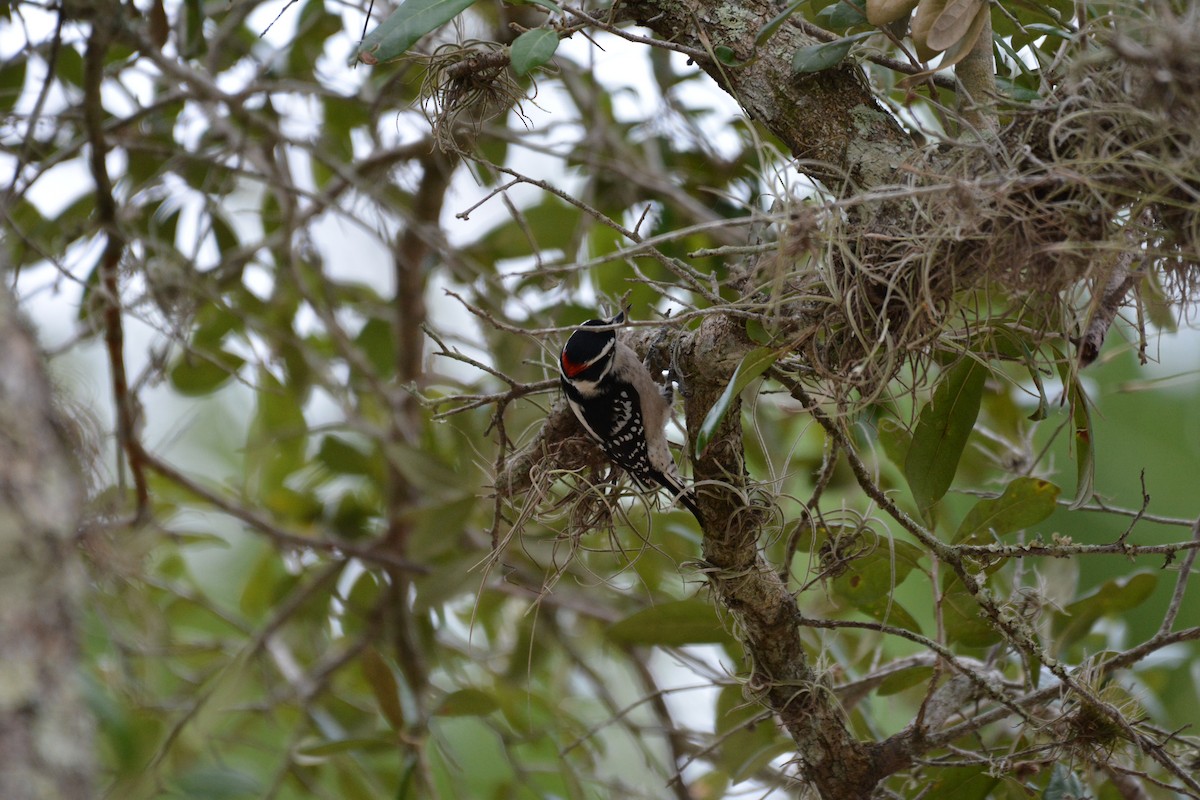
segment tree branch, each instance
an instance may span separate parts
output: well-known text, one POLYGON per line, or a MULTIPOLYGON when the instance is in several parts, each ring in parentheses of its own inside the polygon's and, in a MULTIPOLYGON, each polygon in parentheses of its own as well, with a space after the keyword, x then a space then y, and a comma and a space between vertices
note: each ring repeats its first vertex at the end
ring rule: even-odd
POLYGON ((116 17, 94 20, 88 40, 84 63, 84 118, 90 145, 90 168, 95 187, 95 215, 106 239, 98 267, 102 289, 104 338, 108 355, 116 420, 117 439, 125 454, 134 483, 136 502, 136 519, 143 520, 149 515, 149 495, 143 466, 142 449, 137 440, 136 423, 139 404, 128 383, 124 359, 124 338, 120 280, 120 268, 126 242, 117 222, 117 209, 106 161, 108 150, 103 128, 104 114, 101 91, 105 59, 111 37, 110 25, 116 24, 116 17))
MULTIPOLYGON (((768 508, 751 495, 744 464, 740 401, 733 402, 703 454, 693 465, 698 501, 704 516, 704 573, 713 592, 734 617, 751 664, 746 693, 777 714, 796 744, 800 772, 827 798, 867 797, 878 780, 868 749, 850 733, 831 686, 808 663, 800 633, 801 618, 794 599, 777 572, 758 552, 768 508)), ((689 448, 694 450, 699 424, 721 395, 743 349, 750 347, 743 328, 727 317, 706 317, 699 329, 682 343, 677 353, 688 392, 685 409, 689 425, 689 448)))
POLYGON ((965 58, 955 66, 955 75, 959 85, 958 102, 964 128, 980 136, 993 136, 998 130, 998 122, 991 105, 997 96, 993 50, 993 41, 990 9, 985 6, 978 11, 984 16, 983 28, 971 50, 965 58))
POLYGON ((739 102, 750 117, 780 137, 799 161, 798 168, 826 184, 838 195, 853 187, 868 188, 895 181, 895 166, 912 147, 910 139, 876 101, 859 68, 847 64, 810 75, 796 75, 792 69, 792 57, 799 47, 815 42, 798 28, 784 24, 766 43, 756 46, 757 33, 779 12, 778 3, 760 0, 732 3, 725 0, 636 0, 618 5, 619 17, 652 29, 660 38, 710 55, 696 63, 739 102), (731 67, 713 57, 715 47, 729 48, 740 64, 731 67))

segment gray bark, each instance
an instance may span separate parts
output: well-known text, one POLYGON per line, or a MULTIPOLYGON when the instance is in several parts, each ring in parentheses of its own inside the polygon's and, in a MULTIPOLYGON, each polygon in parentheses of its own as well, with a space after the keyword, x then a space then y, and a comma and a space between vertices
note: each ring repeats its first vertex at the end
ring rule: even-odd
POLYGON ((73 538, 79 523, 84 494, 77 468, 52 404, 52 390, 44 372, 42 356, 6 289, 0 289, 0 796, 8 800, 82 799, 93 796, 93 726, 82 697, 77 622, 84 581, 73 538))

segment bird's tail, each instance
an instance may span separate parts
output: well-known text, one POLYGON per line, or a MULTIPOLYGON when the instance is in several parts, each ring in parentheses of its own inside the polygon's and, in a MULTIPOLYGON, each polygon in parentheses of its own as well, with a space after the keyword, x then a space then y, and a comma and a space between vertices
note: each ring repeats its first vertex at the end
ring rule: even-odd
POLYGON ((702 529, 704 526, 704 519, 698 506, 695 499, 695 494, 693 490, 689 488, 685 488, 676 495, 676 499, 680 501, 694 516, 702 529))
POLYGON ((660 473, 654 476, 661 485, 669 490, 677 501, 683 504, 693 515, 703 528, 704 520, 696 501, 696 496, 693 489, 684 485, 680 477, 673 475, 665 475, 660 473))

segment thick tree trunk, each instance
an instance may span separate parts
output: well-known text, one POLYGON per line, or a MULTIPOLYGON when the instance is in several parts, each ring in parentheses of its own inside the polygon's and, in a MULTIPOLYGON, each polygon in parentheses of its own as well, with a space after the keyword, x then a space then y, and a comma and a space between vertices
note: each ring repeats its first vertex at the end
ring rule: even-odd
POLYGON ((23 323, 7 290, 0 288, 0 796, 6 800, 79 800, 92 796, 94 776, 92 722, 82 699, 76 624, 83 581, 73 539, 80 517, 84 493, 70 449, 55 418, 50 389, 33 336, 23 323))

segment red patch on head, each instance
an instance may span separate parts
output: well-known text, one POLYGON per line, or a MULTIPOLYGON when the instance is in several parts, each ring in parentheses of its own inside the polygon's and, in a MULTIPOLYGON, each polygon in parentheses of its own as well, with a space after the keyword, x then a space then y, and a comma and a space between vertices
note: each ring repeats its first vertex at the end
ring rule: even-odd
POLYGON ((569 378, 575 377, 589 366, 586 362, 582 363, 578 363, 570 360, 564 351, 561 357, 562 369, 565 375, 569 378))

